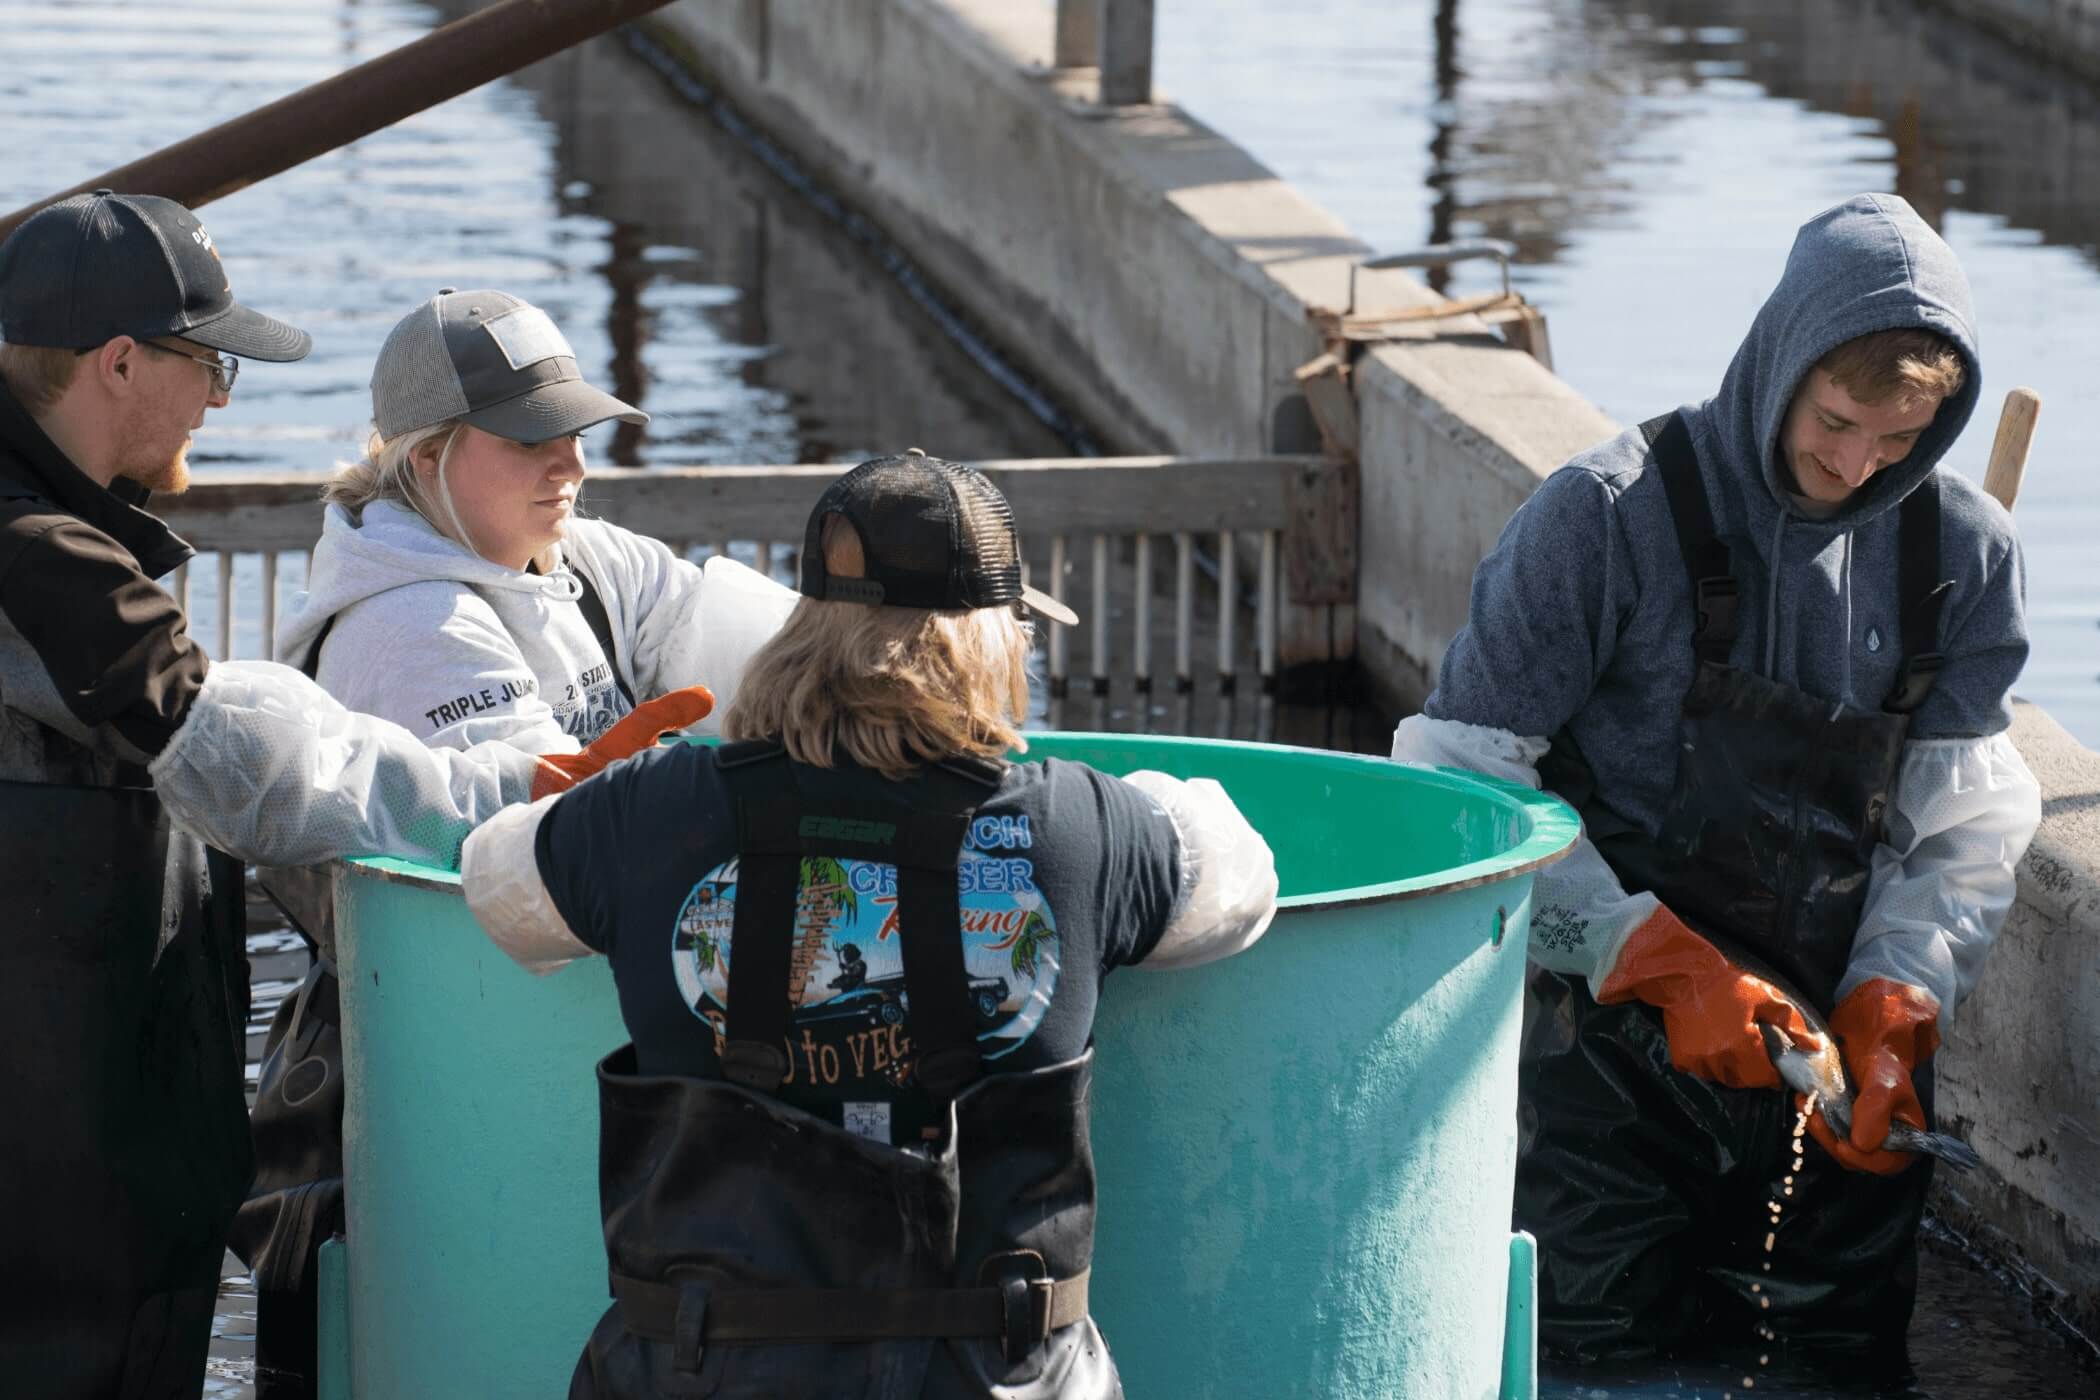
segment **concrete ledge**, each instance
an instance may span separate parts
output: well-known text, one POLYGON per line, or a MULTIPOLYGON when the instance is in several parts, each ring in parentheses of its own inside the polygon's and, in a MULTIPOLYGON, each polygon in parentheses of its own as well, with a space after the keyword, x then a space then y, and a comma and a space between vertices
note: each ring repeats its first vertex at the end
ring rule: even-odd
POLYGON ((1938 1112, 1984 1156, 1986 1169, 1966 1177, 1942 1170, 1935 1179, 1935 1208, 1986 1250, 2020 1266, 2037 1296, 2090 1336, 2100 1336, 2100 860, 2100 755, 2082 747, 2043 711, 2022 701, 2017 704, 2012 736, 2044 787, 2044 820, 2021 866, 2019 901, 1991 954, 1983 976, 1938 1056, 1938 1112))
MULTIPOLYGON (((652 21, 653 30, 823 182, 883 224, 973 322, 1092 425, 1112 451, 1247 455, 1317 449, 1293 371, 1322 349, 1309 309, 1346 303, 1349 268, 1368 250, 1342 224, 1217 133, 1170 105, 1104 110, 1091 103, 1091 73, 1051 69, 1053 7, 991 0, 801 0, 791 5, 683 2, 652 21)), ((1327 659, 1331 631, 1346 657, 1361 638, 1389 697, 1419 700, 1419 680, 1464 619, 1464 577, 1516 503, 1573 449, 1609 436, 1614 426, 1535 362, 1484 333, 1465 343, 1383 351, 1366 358, 1360 397, 1394 407, 1363 454, 1363 507, 1417 518, 1436 551, 1413 557, 1393 550, 1363 574, 1357 604, 1285 628, 1285 662, 1327 659)), ((1360 278, 1365 306, 1409 306, 1437 300, 1415 279, 1389 272, 1360 278)))

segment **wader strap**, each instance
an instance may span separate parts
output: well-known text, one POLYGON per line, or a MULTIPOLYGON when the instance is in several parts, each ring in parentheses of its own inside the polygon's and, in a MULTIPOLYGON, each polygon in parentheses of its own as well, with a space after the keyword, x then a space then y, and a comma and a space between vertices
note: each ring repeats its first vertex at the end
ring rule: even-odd
POLYGON ((1002 769, 946 766, 930 770, 912 805, 896 801, 814 800, 802 793, 779 745, 761 742, 723 746, 715 761, 738 816, 738 863, 723 1061, 724 1076, 755 1091, 772 1094, 786 1078, 793 1009, 789 1001, 797 899, 805 857, 842 857, 891 864, 897 871, 897 917, 918 1077, 938 1103, 945 1103, 979 1075, 981 1064, 961 931, 958 862, 975 808, 996 788, 1002 769))
POLYGON ((340 614, 331 614, 324 622, 314 638, 299 668, 309 679, 317 681, 318 667, 322 649, 340 614))
POLYGON ((741 744, 728 746, 717 755, 717 767, 729 791, 738 824, 738 864, 728 985, 729 1012, 720 1058, 725 1078, 761 1093, 774 1093, 787 1074, 792 1011, 788 1001, 801 854, 795 843, 779 839, 777 808, 788 779, 784 752, 774 745, 741 744))
MULTIPOLYGON (((614 1274, 609 1281, 626 1329, 637 1337, 678 1347, 680 1365, 697 1370, 701 1345, 806 1342, 860 1342, 904 1338, 997 1338, 1013 1363, 1044 1343, 1051 1333, 1087 1318, 1090 1269, 1066 1280, 1016 1276, 975 1288, 867 1290, 843 1289, 717 1289, 707 1282, 651 1283, 614 1274)), ((995 1267, 1015 1260, 1010 1254, 987 1261, 987 1272, 997 1277, 995 1267)))
POLYGON ((1672 519, 1688 575, 1695 616, 1693 645, 1700 660, 1726 665, 1738 631, 1738 587, 1730 569, 1729 552, 1717 535, 1696 454, 1681 413, 1672 413, 1642 423, 1640 430, 1663 477, 1672 519))
POLYGON ((631 708, 636 704, 635 696, 621 672, 615 637, 606 608, 590 577, 580 568, 572 564, 571 571, 579 581, 581 590, 577 603, 606 659, 618 689, 631 708))
POLYGON ((965 959, 961 926, 958 860, 974 808, 926 817, 929 840, 911 865, 898 862, 897 905, 905 983, 915 1055, 914 1071, 937 1105, 944 1106, 981 1073, 974 1006, 965 959))
POLYGON ((1882 708, 1901 715, 1915 710, 1930 692, 1945 661, 1938 644, 1944 604, 1953 581, 1942 578, 1940 544, 1941 506, 1939 481, 1931 474, 1901 502, 1899 522, 1899 577, 1903 662, 1895 683, 1882 708))

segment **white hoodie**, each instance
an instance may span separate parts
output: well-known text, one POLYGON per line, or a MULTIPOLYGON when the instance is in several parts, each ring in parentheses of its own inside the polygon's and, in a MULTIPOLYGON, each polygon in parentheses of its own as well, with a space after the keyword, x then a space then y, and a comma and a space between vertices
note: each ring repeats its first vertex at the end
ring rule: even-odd
POLYGON ((517 571, 486 560, 442 534, 408 507, 382 499, 353 514, 340 505, 327 506, 322 537, 313 552, 307 587, 280 621, 273 648, 279 661, 302 666, 326 625, 315 679, 349 708, 395 721, 431 745, 461 748, 495 738, 535 753, 573 752, 597 738, 632 707, 614 674, 638 700, 699 683, 716 693, 716 711, 696 729, 714 732, 751 654, 778 629, 798 599, 793 592, 724 557, 709 560, 704 571, 657 541, 597 520, 573 519, 549 574, 517 571), (618 656, 606 658, 580 606, 579 570, 589 578, 606 611, 618 656))

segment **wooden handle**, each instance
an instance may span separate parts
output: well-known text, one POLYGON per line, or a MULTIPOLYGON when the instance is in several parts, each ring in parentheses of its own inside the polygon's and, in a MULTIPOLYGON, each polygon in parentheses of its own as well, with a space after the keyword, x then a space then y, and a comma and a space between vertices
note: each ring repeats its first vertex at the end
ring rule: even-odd
POLYGON ((2040 403, 2039 394, 2027 387, 2017 387, 2007 392, 1984 478, 1984 489, 2010 511, 2019 493, 2034 432, 2040 403))

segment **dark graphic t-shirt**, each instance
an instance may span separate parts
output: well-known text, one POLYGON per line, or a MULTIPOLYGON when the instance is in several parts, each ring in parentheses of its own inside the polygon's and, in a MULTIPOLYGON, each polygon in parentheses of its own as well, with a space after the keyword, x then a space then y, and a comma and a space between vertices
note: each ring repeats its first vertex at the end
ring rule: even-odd
MULTIPOLYGON (((1138 962, 1156 945, 1172 913, 1179 875, 1175 834, 1166 813, 1143 792, 1083 765, 1054 760, 1011 766, 971 822, 958 867, 964 958, 986 1071, 1034 1069, 1075 1058, 1089 1042, 1102 978, 1114 966, 1138 962)), ((678 746, 647 752, 576 788, 550 808, 537 838, 539 873, 564 919, 582 941, 608 956, 641 1073, 720 1078, 718 1055, 729 1019, 728 978, 737 887, 736 821, 710 747, 678 746)), ((842 855, 803 858, 793 926, 776 932, 791 940, 789 1074, 778 1097, 864 1135, 901 1144, 918 1141, 932 1108, 912 1075, 913 1045, 897 922, 895 866, 842 855)), ((855 770, 797 767, 791 774, 810 798, 842 801, 908 798, 916 783, 891 784, 855 770)))

